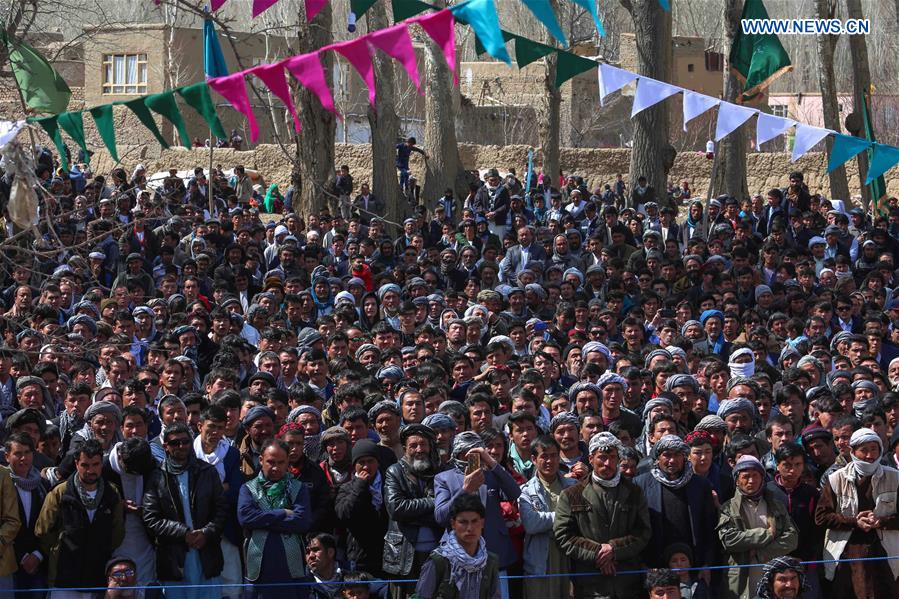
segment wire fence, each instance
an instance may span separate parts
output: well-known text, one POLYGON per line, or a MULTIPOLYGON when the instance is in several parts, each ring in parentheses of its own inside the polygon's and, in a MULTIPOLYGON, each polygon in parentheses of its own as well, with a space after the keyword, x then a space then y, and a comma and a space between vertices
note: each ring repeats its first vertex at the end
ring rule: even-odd
MULTIPOLYGON (((374 579, 370 581, 333 581, 319 582, 311 580, 297 580, 289 582, 271 583, 254 583, 180 584, 148 585, 128 587, 116 587, 117 590, 147 590, 221 588, 261 589, 266 588, 298 588, 324 586, 333 587, 372 584, 382 585, 394 583, 416 583, 419 579, 374 579)), ((13 593, 42 594, 63 590, 73 592, 93 593, 106 591, 108 587, 68 587, 64 588, 0 589, 0 595, 8 595, 13 593)), ((539 575, 501 575, 500 580, 520 580, 568 577, 573 578, 591 576, 603 576, 600 571, 592 572, 550 573, 539 575)), ((826 564, 894 560, 899 559, 899 555, 871 557, 807 561, 799 562, 804 566, 814 566, 826 564)), ((723 570, 765 567, 765 563, 730 564, 674 569, 673 572, 723 570)), ((613 576, 632 575, 645 575, 653 569, 618 570, 613 576)))

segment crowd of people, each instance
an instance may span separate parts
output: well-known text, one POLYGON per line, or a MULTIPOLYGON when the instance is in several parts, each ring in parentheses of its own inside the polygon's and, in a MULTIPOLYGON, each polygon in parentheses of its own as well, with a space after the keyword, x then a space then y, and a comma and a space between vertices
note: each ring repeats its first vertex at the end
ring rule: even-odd
MULTIPOLYGON (((493 168, 462 197, 427 198, 397 227, 383 219, 384 202, 365 190, 348 202, 348 213, 283 213, 263 220, 250 202, 245 170, 238 166, 231 181, 198 167, 186 181, 173 171, 159 189, 149 188, 143 169, 96 175, 85 168, 63 173, 48 152, 39 152, 36 173, 42 188, 40 236, 5 228, 0 360, 0 410, 4 441, 0 474, 0 590, 20 596, 80 597, 431 598, 750 598, 895 597, 899 570, 899 393, 898 208, 877 217, 810 192, 797 171, 787 186, 748 198, 691 199, 688 183, 657 192, 641 177, 629 194, 623 179, 593 188, 575 174, 557 182, 540 175, 527 190, 512 169, 505 177, 493 168)), ((14 180, 0 178, 0 201, 6 206, 14 180)), ((347 198, 354 190, 348 169, 338 169, 347 198)))

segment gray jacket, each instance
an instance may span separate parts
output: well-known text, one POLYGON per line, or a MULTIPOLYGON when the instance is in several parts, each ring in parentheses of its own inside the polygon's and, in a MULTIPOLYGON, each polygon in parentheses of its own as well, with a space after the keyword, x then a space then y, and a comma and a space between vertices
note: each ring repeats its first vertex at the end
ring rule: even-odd
MULTIPOLYGON (((524 547, 524 573, 530 575, 541 575, 546 573, 550 542, 556 542, 553 536, 553 526, 555 519, 555 511, 549 511, 547 493, 537 476, 535 476, 522 486, 522 493, 518 500, 521 520, 525 530, 524 547)), ((563 490, 576 484, 579 480, 572 478, 568 478, 560 475, 559 479, 562 484, 563 490)))

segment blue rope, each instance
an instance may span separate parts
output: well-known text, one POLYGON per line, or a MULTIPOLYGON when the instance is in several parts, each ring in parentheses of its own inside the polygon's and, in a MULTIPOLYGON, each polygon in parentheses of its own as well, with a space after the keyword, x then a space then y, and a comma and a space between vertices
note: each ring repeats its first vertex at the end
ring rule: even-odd
MULTIPOLYGON (((417 579, 376 579, 366 583, 337 581, 322 583, 311 581, 301 581, 277 583, 249 583, 180 585, 178 584, 125 587, 116 587, 119 589, 128 590, 190 589, 211 587, 220 588, 268 588, 291 587, 310 587, 325 584, 332 586, 399 583, 416 583, 417 579)), ((8 589, 0 589, 0 595, 16 593, 46 593, 63 590, 77 592, 105 592, 108 587, 85 587, 73 588, 8 589)), ((537 575, 510 575, 500 576, 501 579, 509 580, 539 579, 565 577, 604 576, 599 571, 594 572, 560 573, 537 575)), ((851 558, 828 560, 816 560, 799 562, 804 566, 825 564, 893 560, 899 559, 899 556, 882 556, 878 557, 851 558)), ((689 571, 722 570, 745 568, 763 568, 766 563, 752 563, 754 564, 722 565, 673 569, 674 572, 689 571)), ((650 569, 616 571, 615 575, 642 575, 648 573, 650 569)))

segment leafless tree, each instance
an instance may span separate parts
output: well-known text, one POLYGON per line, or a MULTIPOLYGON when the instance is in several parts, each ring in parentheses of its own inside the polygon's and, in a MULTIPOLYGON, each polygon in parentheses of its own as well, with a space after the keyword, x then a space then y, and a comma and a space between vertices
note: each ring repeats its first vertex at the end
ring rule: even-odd
MULTIPOLYGON (((741 199, 748 196, 748 187, 746 179, 746 156, 747 144, 746 129, 749 124, 744 124, 718 142, 713 169, 714 175, 711 185, 712 195, 725 194, 741 199)), ((740 26, 743 0, 725 0, 722 18, 723 29, 725 33, 724 48, 725 57, 729 57, 735 36, 740 26)), ((743 85, 731 71, 729 58, 726 58, 724 72, 724 100, 728 102, 738 102, 741 98, 743 85)))
MULTIPOLYGON (((662 194, 667 188, 667 174, 673 164, 676 153, 668 138, 668 110, 663 102, 643 111, 634 118, 634 132, 630 163, 630 189, 635 188, 639 176, 645 176, 649 184, 662 194)), ((657 0, 620 0, 621 5, 629 12, 634 24, 638 61, 638 69, 640 74, 662 81, 670 81, 672 20, 671 13, 663 10, 657 0)))
MULTIPOLYGON (((818 79, 822 102, 822 107, 825 127, 840 132, 840 119, 835 76, 834 71, 834 52, 838 37, 833 35, 817 34, 816 42, 818 61, 818 79)), ((846 172, 844 167, 840 166, 829 173, 829 180, 832 198, 849 198, 850 196, 846 172)), ((816 11, 815 16, 820 19, 829 19, 834 17, 836 4, 834 0, 816 0, 816 11)), ((828 136, 825 141, 828 154, 833 149, 833 138, 828 136)))
MULTIPOLYGON (((372 164, 372 190, 385 201, 386 219, 392 222, 401 222, 406 203, 400 201, 401 196, 395 163, 395 147, 400 129, 400 124, 395 105, 397 82, 395 63, 391 58, 380 52, 376 52, 373 58, 377 91, 375 107, 369 107, 368 116, 371 132, 372 164)), ((385 2, 376 2, 366 14, 366 20, 369 31, 384 29, 390 25, 385 2)))

